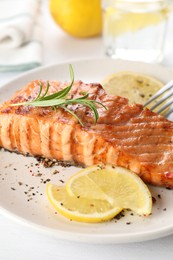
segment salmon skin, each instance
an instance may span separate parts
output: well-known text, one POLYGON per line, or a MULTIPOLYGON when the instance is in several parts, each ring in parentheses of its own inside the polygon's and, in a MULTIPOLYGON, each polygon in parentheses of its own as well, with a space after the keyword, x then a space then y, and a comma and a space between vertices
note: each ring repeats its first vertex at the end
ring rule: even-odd
MULTIPOLYGON (((122 97, 107 95, 101 85, 97 84, 85 84, 79 80, 75 82, 69 94, 70 98, 80 96, 82 92, 89 92, 89 99, 93 99, 103 103, 107 107, 106 111, 102 106, 98 107, 99 118, 96 124, 94 122, 94 116, 92 111, 87 107, 80 105, 70 105, 67 107, 77 114, 83 122, 85 126, 81 126, 78 120, 72 115, 61 108, 54 110, 50 107, 10 106, 12 104, 27 101, 31 101, 36 98, 39 92, 39 81, 33 81, 21 90, 18 91, 11 99, 0 106, 0 146, 11 151, 16 151, 20 153, 49 158, 86 166, 97 164, 108 164, 121 166, 130 169, 140 176, 145 182, 155 185, 173 188, 173 123, 162 116, 150 111, 139 104, 129 105, 127 99, 122 97)), ((68 84, 57 81, 49 81, 50 86, 48 94, 53 93, 62 89, 68 84)), ((46 87, 47 81, 41 81, 44 90, 46 87)))

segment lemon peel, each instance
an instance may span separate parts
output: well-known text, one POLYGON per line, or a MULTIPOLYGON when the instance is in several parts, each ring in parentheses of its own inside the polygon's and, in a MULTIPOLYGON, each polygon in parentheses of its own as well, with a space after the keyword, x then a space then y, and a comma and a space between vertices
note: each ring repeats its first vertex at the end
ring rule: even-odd
POLYGON ((58 212, 69 219, 81 222, 86 222, 90 223, 101 222, 106 221, 111 219, 115 216, 121 211, 122 211, 122 208, 116 207, 111 205, 108 201, 102 200, 97 200, 93 199, 91 200, 83 198, 73 196, 69 196, 67 192, 65 187, 60 187, 56 185, 48 183, 47 186, 46 191, 49 201, 58 212))

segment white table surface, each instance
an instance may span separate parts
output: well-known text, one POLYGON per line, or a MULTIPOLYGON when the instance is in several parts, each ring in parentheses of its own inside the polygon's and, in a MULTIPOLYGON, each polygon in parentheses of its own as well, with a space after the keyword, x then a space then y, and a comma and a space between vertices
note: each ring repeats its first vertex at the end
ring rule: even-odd
MULTIPOLYGON (((71 259, 78 260, 91 259, 89 260, 97 259, 101 260, 112 259, 141 259, 139 260, 146 259, 173 259, 173 235, 155 240, 145 242, 125 244, 105 245, 96 245, 77 243, 58 240, 49 236, 43 235, 14 221, 3 216, 0 216, 0 260, 22 260, 26 259, 37 260, 51 259, 64 260, 71 259)), ((49 15, 46 2, 45 3, 43 8, 44 46, 44 65, 65 61, 72 59, 80 59, 88 57, 91 58, 99 57, 103 56, 103 47, 101 37, 90 39, 78 39, 72 38, 60 30, 53 22, 49 15)), ((162 64, 173 68, 173 17, 171 18, 168 29, 168 36, 165 51, 165 56, 162 64)), ((21 73, 0 73, 0 86, 14 77, 21 73)))

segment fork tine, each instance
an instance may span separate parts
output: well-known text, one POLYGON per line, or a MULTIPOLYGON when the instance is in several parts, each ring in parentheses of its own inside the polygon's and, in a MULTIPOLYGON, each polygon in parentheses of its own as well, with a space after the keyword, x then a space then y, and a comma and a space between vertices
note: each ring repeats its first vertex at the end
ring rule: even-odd
POLYGON ((162 105, 162 109, 161 107, 157 112, 157 113, 161 113, 163 111, 172 104, 173 104, 173 99, 170 100, 170 101, 163 106, 162 105))
POLYGON ((171 92, 169 93, 163 97, 154 105, 149 109, 152 110, 153 110, 161 104, 167 99, 173 95, 173 92, 171 92))
POLYGON ((166 113, 165 112, 164 117, 166 117, 167 118, 172 112, 173 114, 173 108, 171 109, 166 113))
POLYGON ((160 96, 165 92, 172 88, 173 86, 173 80, 171 81, 162 88, 151 97, 144 105, 144 107, 151 103, 151 102, 160 96))

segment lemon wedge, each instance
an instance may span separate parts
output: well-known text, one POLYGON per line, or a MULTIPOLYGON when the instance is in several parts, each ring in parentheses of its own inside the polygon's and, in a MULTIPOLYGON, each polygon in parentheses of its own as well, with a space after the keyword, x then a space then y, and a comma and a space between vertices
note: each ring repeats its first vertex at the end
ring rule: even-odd
POLYGON ((112 219, 115 216, 122 210, 122 208, 114 206, 111 205, 108 201, 104 200, 100 200, 80 198, 79 196, 70 196, 67 192, 65 187, 60 187, 56 185, 48 183, 46 191, 49 201, 58 212, 69 219, 81 222, 87 222, 92 223, 97 222, 101 222, 112 219))
POLYGON ((155 78, 155 77, 140 73, 138 73, 130 71, 121 71, 116 73, 106 76, 101 83, 101 84, 107 93, 113 95, 122 96, 128 98, 130 104, 137 103, 143 104, 156 92, 165 84, 163 82, 155 78))
POLYGON ((103 166, 99 166, 95 165, 95 166, 88 167, 80 171, 74 175, 67 181, 66 186, 67 191, 71 197, 74 196, 74 198, 78 197, 82 198, 86 198, 92 201, 94 198, 100 199, 104 199, 108 201, 112 207, 126 209, 130 209, 140 215, 144 215, 146 216, 150 214, 152 209, 152 198, 149 190, 145 183, 141 179, 141 178, 131 171, 121 167, 114 167, 109 165, 103 166))

